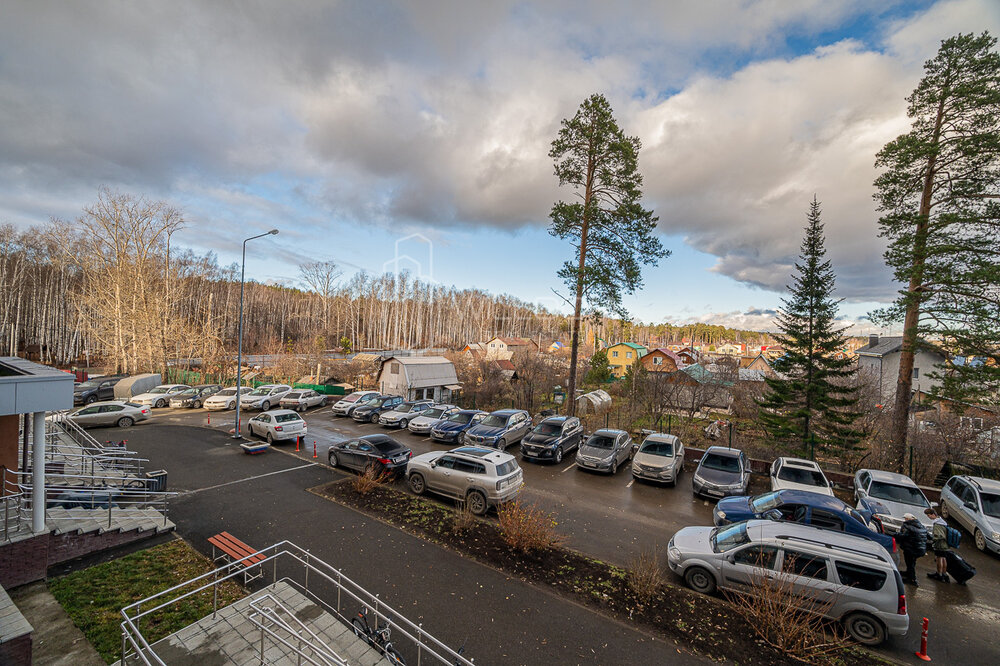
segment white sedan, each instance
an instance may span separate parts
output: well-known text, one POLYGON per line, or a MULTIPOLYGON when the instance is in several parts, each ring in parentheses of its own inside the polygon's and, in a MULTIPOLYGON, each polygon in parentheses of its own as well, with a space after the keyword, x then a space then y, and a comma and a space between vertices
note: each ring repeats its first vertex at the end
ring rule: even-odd
POLYGON ((818 464, 813 461, 788 457, 780 457, 772 463, 770 473, 772 490, 791 489, 808 491, 826 495, 833 497, 834 495, 830 482, 825 476, 818 464))
POLYGON ((155 408, 159 408, 166 407, 172 397, 176 394, 191 388, 189 385, 177 384, 168 384, 158 386, 145 393, 129 398, 130 403, 142 405, 148 405, 155 408))
POLYGON ((292 390, 290 386, 283 385, 268 384, 260 386, 245 396, 241 398, 241 407, 248 409, 259 409, 263 411, 267 411, 273 407, 278 405, 283 397, 292 390))
MULTIPOLYGON (((235 409, 237 391, 237 387, 229 387, 204 400, 203 405, 204 409, 209 411, 228 410, 235 409)), ((242 399, 254 389, 251 387, 240 387, 239 393, 242 399)))
POLYGON ((324 408, 327 404, 328 400, 327 396, 310 389, 296 389, 286 394, 279 402, 280 407, 300 411, 305 411, 306 409, 318 406, 324 408))
POLYGON ((251 418, 248 422, 248 427, 250 434, 262 437, 269 443, 282 440, 294 440, 300 437, 305 437, 307 433, 307 425, 300 415, 294 411, 286 409, 279 409, 269 412, 265 412, 251 418))

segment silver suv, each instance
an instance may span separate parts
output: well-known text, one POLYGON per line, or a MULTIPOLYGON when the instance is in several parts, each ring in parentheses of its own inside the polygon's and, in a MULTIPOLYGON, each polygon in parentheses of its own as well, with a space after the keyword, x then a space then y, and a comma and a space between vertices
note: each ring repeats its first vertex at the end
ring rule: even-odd
POLYGON ((880 548, 872 548, 872 542, 860 537, 804 525, 766 520, 753 520, 716 528, 686 527, 674 534, 668 545, 668 566, 694 590, 709 594, 720 588, 753 595, 759 582, 769 579, 787 583, 793 596, 813 611, 841 623, 852 638, 865 645, 879 645, 890 635, 905 635, 909 624, 902 578, 890 556, 880 548))
POLYGON ((429 490, 438 494, 465 501, 472 512, 477 515, 484 515, 490 507, 512 499, 523 485, 523 473, 512 455, 490 448, 466 446, 443 452, 430 452, 412 458, 407 465, 406 474, 409 487, 415 494, 420 495, 429 490))
POLYGON ((952 476, 941 491, 941 512, 943 517, 954 519, 973 535, 976 547, 983 552, 987 550, 1000 554, 1000 481, 968 476, 952 476))

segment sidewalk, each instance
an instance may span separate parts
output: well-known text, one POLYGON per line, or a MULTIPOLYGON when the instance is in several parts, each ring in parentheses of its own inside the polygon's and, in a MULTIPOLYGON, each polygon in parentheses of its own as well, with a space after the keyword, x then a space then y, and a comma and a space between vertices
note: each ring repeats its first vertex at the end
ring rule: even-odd
POLYGON ((105 666, 105 662, 87 640, 49 591, 45 582, 35 582, 21 587, 9 593, 18 608, 34 629, 32 644, 33 666, 105 666))

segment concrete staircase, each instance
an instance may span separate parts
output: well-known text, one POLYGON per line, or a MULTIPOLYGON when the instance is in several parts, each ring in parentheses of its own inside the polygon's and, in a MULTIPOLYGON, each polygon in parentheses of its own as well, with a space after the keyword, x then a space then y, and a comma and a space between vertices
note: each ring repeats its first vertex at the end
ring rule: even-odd
POLYGON ((155 534, 174 530, 176 525, 154 508, 145 508, 111 509, 110 516, 107 508, 74 508, 50 507, 46 513, 46 526, 56 535, 70 534, 77 535, 92 533, 103 534, 109 532, 151 532, 155 534))

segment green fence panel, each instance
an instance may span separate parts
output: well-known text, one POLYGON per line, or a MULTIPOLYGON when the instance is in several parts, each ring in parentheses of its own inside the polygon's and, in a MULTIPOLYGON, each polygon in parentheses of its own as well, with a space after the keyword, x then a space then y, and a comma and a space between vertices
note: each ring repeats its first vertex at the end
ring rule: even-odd
POLYGON ((321 394, 338 396, 345 395, 346 392, 344 388, 340 386, 295 383, 292 387, 300 389, 311 389, 321 394))

